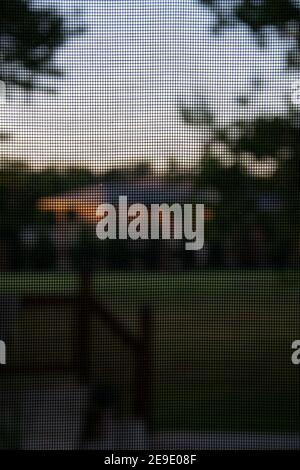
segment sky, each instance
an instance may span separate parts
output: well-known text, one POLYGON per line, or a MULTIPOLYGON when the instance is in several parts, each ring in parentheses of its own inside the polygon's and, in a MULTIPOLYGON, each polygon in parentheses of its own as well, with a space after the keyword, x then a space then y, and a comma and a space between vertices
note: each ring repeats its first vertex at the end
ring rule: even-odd
POLYGON ((155 168, 163 169, 173 157, 181 167, 193 164, 201 160, 201 150, 210 135, 205 127, 185 125, 178 111, 178 103, 185 103, 201 112, 205 103, 215 114, 220 125, 239 117, 249 118, 258 113, 276 113, 285 111, 283 98, 288 92, 293 76, 287 76, 284 69, 284 56, 289 44, 278 39, 272 30, 266 32, 266 48, 260 48, 250 31, 240 26, 216 36, 210 31, 214 20, 211 12, 194 0, 82 0, 44 2, 61 9, 68 16, 73 8, 82 6, 82 20, 87 26, 86 33, 72 39, 56 53, 55 61, 66 71, 66 78, 56 82, 57 91, 55 95, 36 94, 29 98, 18 92, 0 110, 0 127, 13 134, 13 138, 2 144, 2 155, 24 160, 35 167, 75 165, 88 166, 99 171, 143 160, 150 160, 155 168), (254 80, 262 80, 263 85, 257 90, 257 95, 246 111, 238 109, 233 97, 245 92, 254 80))

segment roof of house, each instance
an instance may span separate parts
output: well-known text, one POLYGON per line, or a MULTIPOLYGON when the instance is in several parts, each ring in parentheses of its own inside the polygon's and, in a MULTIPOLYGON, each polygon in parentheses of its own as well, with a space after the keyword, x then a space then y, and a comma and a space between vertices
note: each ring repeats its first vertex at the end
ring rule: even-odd
POLYGON ((178 202, 182 203, 186 202, 190 199, 192 192, 192 187, 191 183, 164 183, 166 182, 145 179, 132 182, 115 182, 98 184, 67 192, 63 194, 45 198, 42 199, 50 201, 55 205, 63 203, 67 205, 80 204, 84 203, 89 204, 98 204, 105 203, 118 204, 120 196, 127 196, 128 204, 141 203, 146 205, 153 204, 171 203, 178 202))

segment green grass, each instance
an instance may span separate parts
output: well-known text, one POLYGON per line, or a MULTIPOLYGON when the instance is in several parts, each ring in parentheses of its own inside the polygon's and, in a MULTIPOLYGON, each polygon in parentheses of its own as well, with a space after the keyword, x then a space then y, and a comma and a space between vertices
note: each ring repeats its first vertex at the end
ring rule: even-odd
MULTIPOLYGON (((160 429, 274 431, 272 432, 300 431, 300 370, 291 364, 291 343, 300 336, 300 273, 289 271, 246 271, 216 272, 209 271, 198 273, 101 273, 94 276, 94 292, 110 306, 116 317, 133 333, 139 334, 139 306, 149 304, 153 311, 153 348, 152 404, 154 426, 160 429)), ((16 329, 16 343, 23 346, 15 354, 16 361, 25 356, 35 358, 71 355, 73 322, 63 310, 48 312, 42 308, 24 315, 16 329)), ((134 355, 111 334, 98 318, 90 321, 90 372, 95 381, 115 383, 118 387, 125 410, 130 408, 130 395, 134 366, 134 355)), ((0 275, 0 292, 5 293, 71 293, 77 291, 78 279, 75 275, 55 274, 22 274, 0 275)))
MULTIPOLYGON (((216 292, 220 294, 228 289, 242 291, 247 285, 251 289, 256 289, 262 294, 266 293, 267 288, 279 290, 283 293, 286 288, 297 289, 300 281, 300 271, 284 270, 256 270, 242 271, 238 270, 226 271, 214 271, 167 273, 122 272, 114 271, 95 274, 94 279, 94 286, 98 294, 105 295, 126 293, 128 295, 146 294, 154 297, 177 294, 189 295, 200 289, 201 292, 216 292)), ((0 293, 12 293, 16 294, 23 293, 71 293, 77 290, 79 277, 75 274, 50 272, 51 273, 33 273, 21 272, 19 273, 0 273, 0 293)))

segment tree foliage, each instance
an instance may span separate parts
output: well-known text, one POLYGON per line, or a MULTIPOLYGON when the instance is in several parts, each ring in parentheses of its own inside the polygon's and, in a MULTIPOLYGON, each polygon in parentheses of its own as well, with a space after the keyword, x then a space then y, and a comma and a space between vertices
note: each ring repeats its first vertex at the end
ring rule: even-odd
POLYGON ((35 7, 32 1, 26 0, 0 0, 0 79, 7 84, 12 84, 27 90, 43 88, 38 79, 43 75, 48 76, 56 76, 61 74, 61 70, 54 65, 52 59, 57 48, 64 44, 69 36, 79 32, 79 28, 71 28, 67 26, 65 18, 53 8, 39 6, 35 7))
POLYGON ((231 2, 216 0, 198 0, 203 4, 211 8, 215 13, 220 26, 226 26, 237 22, 241 22, 248 26, 255 32, 260 32, 264 27, 273 26, 283 31, 288 24, 300 24, 300 6, 297 6, 295 1, 291 0, 236 0, 231 2))

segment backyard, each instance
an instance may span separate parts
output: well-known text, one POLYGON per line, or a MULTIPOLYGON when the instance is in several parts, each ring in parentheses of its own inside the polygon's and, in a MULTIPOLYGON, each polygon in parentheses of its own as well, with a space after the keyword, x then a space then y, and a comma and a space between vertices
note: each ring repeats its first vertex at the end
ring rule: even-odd
MULTIPOLYGON (((300 272, 294 271, 249 270, 245 271, 208 271, 175 274, 165 273, 114 272, 94 274, 93 289, 96 297, 105 303, 130 332, 139 333, 139 312, 142 305, 151 306, 152 342, 151 412, 153 428, 160 430, 285 432, 299 431, 300 411, 300 377, 298 369, 291 364, 291 344, 299 336, 300 328, 299 308, 300 304, 299 280, 300 272)), ((10 353, 13 361, 20 364, 25 360, 56 362, 62 357, 66 360, 73 352, 73 317, 64 307, 54 308, 42 307, 24 311, 17 321, 10 353)), ((92 317, 89 324, 89 373, 92 383, 114 386, 118 395, 118 405, 121 413, 131 414, 131 391, 135 357, 107 328, 98 317, 92 317)), ((71 294, 78 290, 78 276, 64 273, 6 273, 0 276, 1 295, 42 294, 71 294)), ((22 375, 13 380, 22 387, 26 384, 34 384, 38 379, 32 376, 25 379, 22 375)), ((56 376, 57 381, 64 379, 56 376)))

